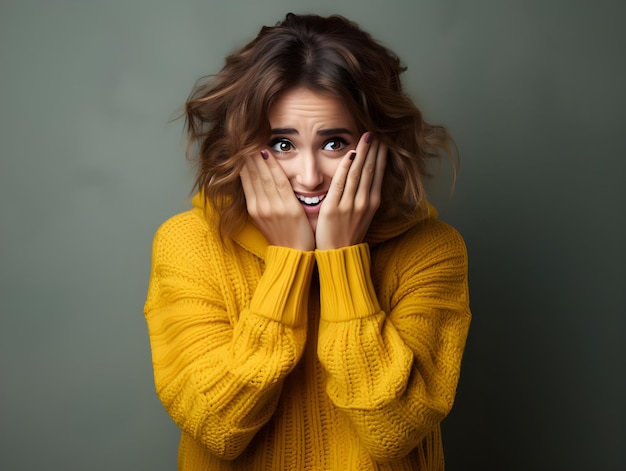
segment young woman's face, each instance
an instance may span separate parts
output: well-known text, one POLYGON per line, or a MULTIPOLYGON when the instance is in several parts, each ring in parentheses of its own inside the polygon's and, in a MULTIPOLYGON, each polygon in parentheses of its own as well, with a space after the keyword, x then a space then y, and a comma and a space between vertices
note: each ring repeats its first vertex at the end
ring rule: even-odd
POLYGON ((346 107, 337 99, 313 92, 306 88, 297 88, 284 93, 270 110, 269 117, 271 129, 270 150, 279 163, 289 180, 296 196, 302 205, 313 229, 315 231, 320 208, 329 189, 330 182, 341 160, 350 150, 355 149, 360 137, 358 130, 346 107))

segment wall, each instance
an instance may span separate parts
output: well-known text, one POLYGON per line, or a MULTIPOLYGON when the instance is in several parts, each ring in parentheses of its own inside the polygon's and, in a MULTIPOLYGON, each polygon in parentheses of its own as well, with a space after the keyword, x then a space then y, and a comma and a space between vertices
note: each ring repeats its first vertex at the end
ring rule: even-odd
POLYGON ((151 237, 161 221, 185 208, 193 173, 184 160, 180 121, 170 122, 198 77, 218 70, 226 53, 250 39, 262 25, 275 23, 287 12, 344 13, 397 52, 409 67, 404 81, 429 120, 449 126, 461 150, 462 167, 454 198, 448 198, 449 168, 430 189, 443 218, 461 230, 469 248, 473 320, 456 407, 444 425, 449 470, 626 469, 625 278, 625 118, 624 4, 616 1, 373 1, 153 1, 3 0, 0 13, 0 468, 15 471, 41 469, 86 470, 174 469, 178 433, 154 395, 147 334, 142 312, 149 267, 151 237))

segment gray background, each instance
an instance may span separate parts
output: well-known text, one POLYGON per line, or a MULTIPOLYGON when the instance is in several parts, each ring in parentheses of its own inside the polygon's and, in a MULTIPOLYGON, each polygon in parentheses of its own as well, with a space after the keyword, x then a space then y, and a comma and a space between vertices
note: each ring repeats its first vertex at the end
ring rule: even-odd
POLYGON ((178 434, 154 394, 147 334, 142 312, 149 267, 151 237, 161 221, 185 208, 193 173, 184 160, 180 121, 169 123, 198 77, 218 70, 226 53, 250 40, 262 25, 276 23, 287 11, 346 14, 399 54, 409 68, 404 81, 429 120, 449 126, 461 150, 462 167, 454 198, 448 198, 449 168, 444 166, 439 183, 430 190, 443 218, 461 230, 469 248, 473 320, 456 407, 444 425, 449 470, 626 469, 625 260, 625 61, 624 3, 619 1, 339 1, 265 1, 135 0, 87 1, 1 0, 0 15, 0 469, 4 470, 174 470, 178 434))

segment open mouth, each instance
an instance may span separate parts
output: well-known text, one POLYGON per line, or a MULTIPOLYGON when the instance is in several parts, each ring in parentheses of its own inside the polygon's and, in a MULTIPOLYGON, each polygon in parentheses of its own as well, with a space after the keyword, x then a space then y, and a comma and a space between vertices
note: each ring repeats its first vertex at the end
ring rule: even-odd
POLYGON ((319 196, 306 197, 301 195, 296 194, 297 199, 303 204, 307 206, 315 206, 319 204, 325 199, 326 195, 326 194, 319 196))

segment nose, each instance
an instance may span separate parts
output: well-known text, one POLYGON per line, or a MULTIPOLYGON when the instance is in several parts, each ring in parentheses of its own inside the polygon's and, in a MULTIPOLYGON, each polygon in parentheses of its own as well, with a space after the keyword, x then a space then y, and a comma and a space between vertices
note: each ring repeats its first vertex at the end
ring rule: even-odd
POLYGON ((324 177, 318 157, 315 152, 309 151, 308 152, 301 154, 300 164, 297 172, 296 179, 298 183, 303 189, 314 190, 320 186, 324 182, 324 177))

